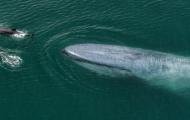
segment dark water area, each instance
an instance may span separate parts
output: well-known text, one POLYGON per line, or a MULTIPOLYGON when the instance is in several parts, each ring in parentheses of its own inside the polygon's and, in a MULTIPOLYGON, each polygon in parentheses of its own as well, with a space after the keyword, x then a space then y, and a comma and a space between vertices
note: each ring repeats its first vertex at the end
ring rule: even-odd
POLYGON ((63 57, 61 53, 61 49, 69 45, 81 43, 92 43, 109 44, 136 47, 170 53, 182 56, 190 56, 190 1, 184 0, 169 1, 159 0, 103 0, 58 0, 54 1, 46 0, 2 0, 0 3, 0 27, 17 28, 35 35, 31 38, 20 38, 0 36, 0 119, 3 120, 187 120, 190 116, 190 100, 187 94, 179 93, 156 87, 151 86, 135 78, 128 77, 124 78, 104 76, 88 70, 63 57), (16 56, 19 61, 17 65, 13 65, 4 59, 10 55, 16 56))

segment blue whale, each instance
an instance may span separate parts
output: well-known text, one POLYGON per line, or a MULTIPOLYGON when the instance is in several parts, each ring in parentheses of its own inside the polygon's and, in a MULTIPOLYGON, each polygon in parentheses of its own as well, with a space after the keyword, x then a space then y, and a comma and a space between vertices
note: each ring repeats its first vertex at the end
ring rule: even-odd
POLYGON ((134 48, 130 47, 113 45, 93 44, 77 44, 66 47, 62 49, 62 53, 72 59, 72 60, 86 68, 99 73, 108 75, 113 76, 133 76, 137 77, 154 84, 158 85, 162 85, 176 89, 190 87, 190 58, 167 53, 160 52, 151 50, 147 50, 140 48, 134 48))

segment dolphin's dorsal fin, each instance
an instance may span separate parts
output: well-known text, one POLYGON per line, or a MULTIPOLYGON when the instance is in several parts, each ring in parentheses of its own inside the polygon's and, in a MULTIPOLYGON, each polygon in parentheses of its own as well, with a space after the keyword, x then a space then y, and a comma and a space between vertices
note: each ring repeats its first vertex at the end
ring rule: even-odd
POLYGON ((13 31, 16 31, 16 29, 14 28, 10 29, 13 31))

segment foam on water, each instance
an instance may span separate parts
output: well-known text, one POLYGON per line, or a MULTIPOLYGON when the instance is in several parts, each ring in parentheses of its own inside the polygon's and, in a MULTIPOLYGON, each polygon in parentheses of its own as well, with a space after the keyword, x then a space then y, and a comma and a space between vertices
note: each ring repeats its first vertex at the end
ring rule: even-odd
POLYGON ((25 38, 28 34, 28 32, 27 31, 23 31, 17 30, 18 33, 12 35, 13 37, 21 39, 25 38))
POLYGON ((0 60, 0 66, 5 68, 9 67, 7 68, 14 68, 12 69, 19 67, 20 67, 23 62, 22 58, 15 54, 10 53, 2 51, 0 53, 0 58, 1 62, 0 60))

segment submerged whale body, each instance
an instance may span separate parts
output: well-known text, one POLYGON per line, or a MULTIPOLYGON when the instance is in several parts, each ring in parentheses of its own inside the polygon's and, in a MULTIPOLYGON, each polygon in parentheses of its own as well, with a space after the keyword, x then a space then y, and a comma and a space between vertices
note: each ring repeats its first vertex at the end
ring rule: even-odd
POLYGON ((160 85, 168 86, 175 89, 190 87, 190 58, 186 57, 179 56, 167 53, 160 52, 138 48, 127 47, 121 46, 112 45, 94 44, 79 44, 73 45, 67 47, 62 50, 62 53, 86 68, 97 72, 103 74, 111 75, 111 76, 115 75, 119 75, 119 76, 123 75, 134 76, 142 79, 148 81, 153 84, 160 85))

